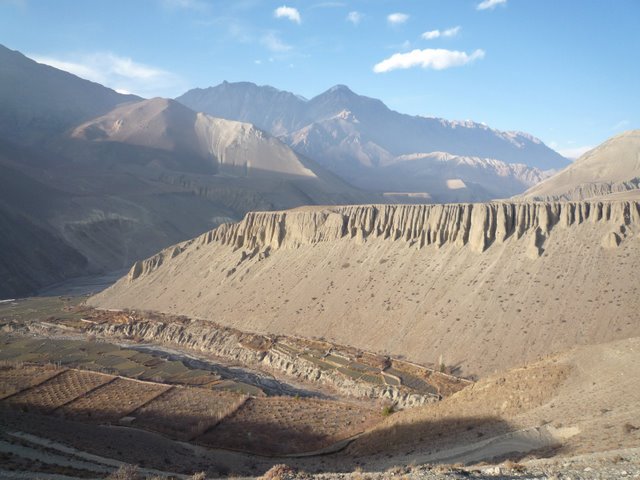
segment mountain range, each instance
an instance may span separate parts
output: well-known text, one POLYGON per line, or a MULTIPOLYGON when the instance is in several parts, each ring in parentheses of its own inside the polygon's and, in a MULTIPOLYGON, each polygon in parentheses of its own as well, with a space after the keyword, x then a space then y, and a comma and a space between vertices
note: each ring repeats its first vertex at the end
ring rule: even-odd
POLYGON ((249 124, 219 119, 195 112, 174 101, 165 99, 146 100, 117 92, 62 71, 34 62, 20 53, 0 46, 0 253, 0 297, 22 295, 67 277, 120 269, 172 243, 189 238, 226 221, 237 220, 250 210, 274 210, 310 204, 359 203, 383 200, 380 196, 359 191, 322 167, 296 153, 279 140, 249 124))
POLYGON ((469 121, 461 122, 401 114, 390 109, 379 100, 356 94, 345 85, 337 85, 309 100, 289 92, 245 82, 233 83, 224 82, 216 87, 190 90, 176 100, 193 109, 219 117, 249 122, 277 136, 296 151, 317 161, 358 188, 384 193, 392 192, 419 193, 435 202, 466 201, 479 201, 519 194, 553 172, 567 166, 570 162, 535 137, 521 132, 505 132, 489 128, 483 124, 469 121), (435 157, 428 155, 438 152, 449 154, 435 157), (459 188, 449 188, 453 181, 459 188), (429 180, 416 182, 416 177, 429 180))
POLYGON ((22 295, 69 277, 121 269, 167 246, 195 236, 225 222, 240 220, 248 211, 289 209, 297 206, 378 203, 470 202, 518 195, 566 165, 568 161, 529 134, 494 130, 482 124, 411 116, 392 111, 379 100, 357 95, 345 86, 339 85, 309 100, 293 94, 248 83, 224 83, 214 88, 192 90, 175 100, 124 95, 103 86, 31 60, 20 53, 0 46, 0 278, 0 297, 22 295))

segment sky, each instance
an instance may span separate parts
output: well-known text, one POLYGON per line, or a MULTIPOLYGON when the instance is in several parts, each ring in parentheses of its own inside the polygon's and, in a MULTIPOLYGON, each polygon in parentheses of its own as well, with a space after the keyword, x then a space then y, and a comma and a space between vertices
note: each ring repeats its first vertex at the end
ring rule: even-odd
POLYGON ((498 129, 529 132, 566 156, 574 156, 625 130, 640 127, 640 0, 279 0, 0 0, 0 43, 35 59, 121 91, 148 97, 176 97, 191 88, 213 86, 225 81, 248 81, 290 91, 310 99, 337 84, 346 84, 356 93, 380 99, 393 109, 408 114, 481 122, 498 129))

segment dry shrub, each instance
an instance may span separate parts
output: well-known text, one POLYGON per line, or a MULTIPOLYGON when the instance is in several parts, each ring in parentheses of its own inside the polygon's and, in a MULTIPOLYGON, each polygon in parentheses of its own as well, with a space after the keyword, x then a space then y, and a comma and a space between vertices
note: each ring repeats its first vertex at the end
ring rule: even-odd
POLYGON ((387 417, 391 415, 395 412, 394 407, 393 405, 387 405, 382 408, 381 414, 383 417, 387 417))
POLYGON ((630 434, 635 431, 639 429, 639 427, 637 427, 629 423, 625 423, 622 428, 624 433, 626 434, 630 434))
POLYGON ((505 468, 517 473, 524 473, 526 470, 525 466, 519 463, 515 462, 511 460, 506 460, 503 464, 505 468))
POLYGON ((124 464, 119 467, 119 469, 108 476, 106 480, 139 480, 139 470, 137 466, 128 464, 124 464))
POLYGON ((296 472, 293 468, 285 464, 276 464, 267 471, 261 478, 264 480, 282 480, 291 479, 295 478, 296 472))
POLYGON ((387 469, 386 473, 393 476, 398 476, 403 475, 408 473, 411 469, 410 467, 406 466, 394 465, 396 466, 391 467, 387 469))

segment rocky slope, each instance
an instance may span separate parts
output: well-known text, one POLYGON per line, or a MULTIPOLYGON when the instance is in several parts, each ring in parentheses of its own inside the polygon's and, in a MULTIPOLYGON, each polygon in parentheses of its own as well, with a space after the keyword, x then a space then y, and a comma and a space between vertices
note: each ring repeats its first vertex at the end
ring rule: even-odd
POLYGON ((162 150, 200 159, 201 165, 192 166, 196 171, 211 172, 223 171, 231 174, 247 176, 278 174, 317 178, 313 171, 304 165, 304 160, 279 141, 250 124, 220 119, 197 113, 172 100, 157 98, 131 103, 117 108, 105 115, 85 123, 74 129, 71 136, 78 139, 99 142, 115 142, 162 150))
POLYGON ((335 117, 315 123, 283 138, 295 150, 322 163, 352 184, 360 188, 384 192, 419 192, 425 194, 435 203, 470 201, 484 201, 516 194, 540 182, 549 175, 539 169, 520 163, 508 163, 495 159, 455 155, 443 152, 405 154, 397 156, 378 145, 375 140, 363 134, 358 128, 359 120, 349 112, 343 111, 335 117))
POLYGON ((89 301, 101 308, 143 308, 190 315, 251 331, 321 337, 373 351, 405 355, 414 361, 435 363, 441 354, 446 364, 459 367, 464 374, 483 373, 512 366, 571 346, 640 335, 635 316, 640 303, 638 291, 640 203, 633 201, 557 203, 507 203, 398 206, 306 207, 291 211, 248 214, 241 223, 226 224, 191 241, 175 246, 133 266, 128 276, 89 301))
POLYGON ((534 200, 575 200, 586 199, 627 192, 640 190, 640 130, 631 130, 611 138, 596 148, 586 153, 565 169, 543 182, 527 190, 521 197, 534 200))

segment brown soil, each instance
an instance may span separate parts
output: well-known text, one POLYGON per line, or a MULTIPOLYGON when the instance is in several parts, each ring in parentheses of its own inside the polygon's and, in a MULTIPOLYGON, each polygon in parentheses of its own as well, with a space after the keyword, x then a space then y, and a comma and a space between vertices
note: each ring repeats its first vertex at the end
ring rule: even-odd
POLYGON ((21 391, 39 384, 60 373, 62 371, 54 367, 46 369, 39 367, 28 365, 23 365, 19 367, 9 362, 0 366, 0 400, 21 391))
POLYGON ((318 450, 361 432, 375 424, 381 418, 379 412, 364 409, 354 405, 319 400, 297 399, 283 397, 250 399, 234 414, 195 440, 199 443, 214 447, 221 447, 270 455, 298 453, 318 450))
POLYGON ((245 401, 246 397, 235 394, 202 389, 174 387, 174 388, 132 413, 135 418, 132 426, 159 432, 176 439, 183 440, 189 440, 202 434, 236 409, 245 401))
POLYGON ((89 372, 74 370, 66 370, 47 381, 30 389, 21 392, 4 400, 4 404, 17 408, 32 410, 43 412, 50 412, 70 402, 95 388, 110 382, 113 378, 112 376, 89 372))
POLYGON ((59 414, 75 419, 84 421, 107 422, 115 422, 160 395, 171 387, 167 385, 130 380, 116 377, 113 381, 81 397, 58 410, 59 414))

